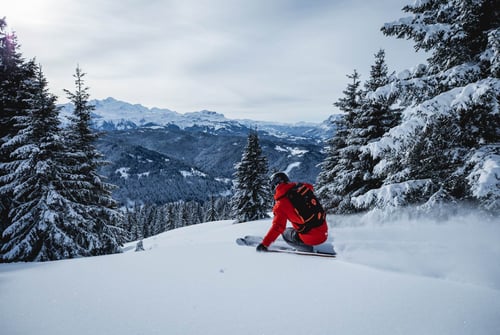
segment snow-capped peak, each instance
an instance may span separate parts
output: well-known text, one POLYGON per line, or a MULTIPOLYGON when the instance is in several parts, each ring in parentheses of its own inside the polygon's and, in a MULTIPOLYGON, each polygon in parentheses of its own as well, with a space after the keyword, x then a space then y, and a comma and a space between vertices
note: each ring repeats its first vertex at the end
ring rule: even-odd
MULTIPOLYGON (((199 127, 217 130, 224 129, 232 129, 255 128, 277 135, 288 136, 300 136, 304 133, 307 137, 320 138, 332 135, 331 129, 326 129, 318 124, 300 122, 295 124, 276 123, 270 122, 247 120, 227 119, 225 115, 214 111, 204 110, 185 113, 183 114, 169 109, 153 107, 149 108, 140 104, 133 104, 110 97, 102 100, 91 100, 90 103, 95 106, 93 114, 94 127, 98 129, 113 130, 133 129, 143 127, 164 127, 170 125, 174 125, 182 129, 193 127, 199 127)), ((61 105, 63 118, 67 117, 72 112, 74 107, 71 103, 61 105)))

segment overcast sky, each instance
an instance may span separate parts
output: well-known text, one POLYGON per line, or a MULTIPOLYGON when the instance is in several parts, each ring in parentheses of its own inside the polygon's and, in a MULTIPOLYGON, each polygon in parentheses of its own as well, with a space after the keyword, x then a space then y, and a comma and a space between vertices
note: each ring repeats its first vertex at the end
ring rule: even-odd
POLYGON ((377 50, 383 47, 391 71, 398 72, 425 61, 425 55, 415 52, 411 42, 385 36, 379 31, 383 24, 409 15, 400 9, 413 0, 102 0, 12 0, 1 2, 0 17, 6 16, 9 29, 16 31, 23 56, 36 59, 42 66, 53 93, 59 96, 59 103, 67 102, 62 89, 74 89, 74 74, 77 63, 87 73, 86 80, 92 98, 101 99, 108 97, 152 107, 166 108, 182 113, 206 109, 223 113, 226 117, 285 122, 321 122, 338 111, 332 105, 341 95, 348 82, 346 75, 357 69, 366 80, 377 50))

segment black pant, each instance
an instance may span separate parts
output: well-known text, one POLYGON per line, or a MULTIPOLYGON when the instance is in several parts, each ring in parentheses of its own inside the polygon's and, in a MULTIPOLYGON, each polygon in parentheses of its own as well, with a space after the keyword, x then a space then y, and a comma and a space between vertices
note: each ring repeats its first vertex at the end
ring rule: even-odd
POLYGON ((301 240, 299 235, 297 231, 293 228, 288 227, 290 228, 286 228, 282 235, 282 236, 286 243, 290 245, 300 251, 306 251, 310 252, 313 251, 313 247, 309 245, 307 245, 301 240))

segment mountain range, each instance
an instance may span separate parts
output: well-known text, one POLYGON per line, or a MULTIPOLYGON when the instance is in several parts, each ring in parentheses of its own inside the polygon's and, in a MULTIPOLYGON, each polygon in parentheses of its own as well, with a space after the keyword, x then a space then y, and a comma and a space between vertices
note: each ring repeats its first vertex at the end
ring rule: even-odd
MULTIPOLYGON (((226 118, 223 114, 207 110, 182 114, 166 109, 150 108, 137 104, 132 104, 111 98, 101 100, 93 100, 89 102, 96 107, 92 114, 92 126, 103 133, 96 146, 109 163, 99 172, 108 178, 109 182, 118 186, 113 195, 121 204, 144 203, 160 204, 181 200, 205 201, 211 196, 225 196, 231 193, 234 165, 241 160, 241 156, 246 144, 248 134, 252 129, 258 131, 260 143, 264 154, 268 159, 270 171, 279 170, 286 170, 292 179, 314 183, 319 170, 318 164, 324 160, 324 141, 333 135, 335 130, 332 121, 335 115, 321 124, 307 123, 288 124, 246 120, 235 120, 226 118)), ((73 107, 70 103, 61 106, 61 113, 63 121, 72 113, 73 107)))
MULTIPOLYGON (((279 137, 298 137, 323 140, 330 137, 335 129, 331 120, 339 115, 334 115, 321 123, 311 123, 305 122, 293 123, 256 121, 247 119, 228 119, 223 114, 206 110, 191 112, 182 114, 168 109, 156 108, 149 108, 139 104, 132 104, 109 97, 102 100, 93 100, 89 102, 95 107, 93 114, 93 125, 96 129, 108 131, 121 130, 128 130, 142 128, 148 128, 152 129, 166 127, 174 125, 183 130, 201 130, 213 133, 246 131, 254 129, 279 137)), ((63 117, 71 114, 73 107, 72 103, 61 104, 63 117)))

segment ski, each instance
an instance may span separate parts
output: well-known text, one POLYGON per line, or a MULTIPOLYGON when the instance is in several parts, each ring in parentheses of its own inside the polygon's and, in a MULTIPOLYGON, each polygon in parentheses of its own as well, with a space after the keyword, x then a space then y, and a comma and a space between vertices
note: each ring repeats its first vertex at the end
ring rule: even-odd
MULTIPOLYGON (((290 246, 286 245, 281 245, 274 243, 268 248, 268 252, 288 253, 293 254, 312 256, 324 257, 335 258, 336 254, 331 243, 327 243, 317 246, 315 246, 311 252, 298 250, 290 246)), ((261 243, 263 237, 255 236, 244 236, 246 237, 236 239, 236 244, 243 246, 248 246, 255 247, 261 243)))

